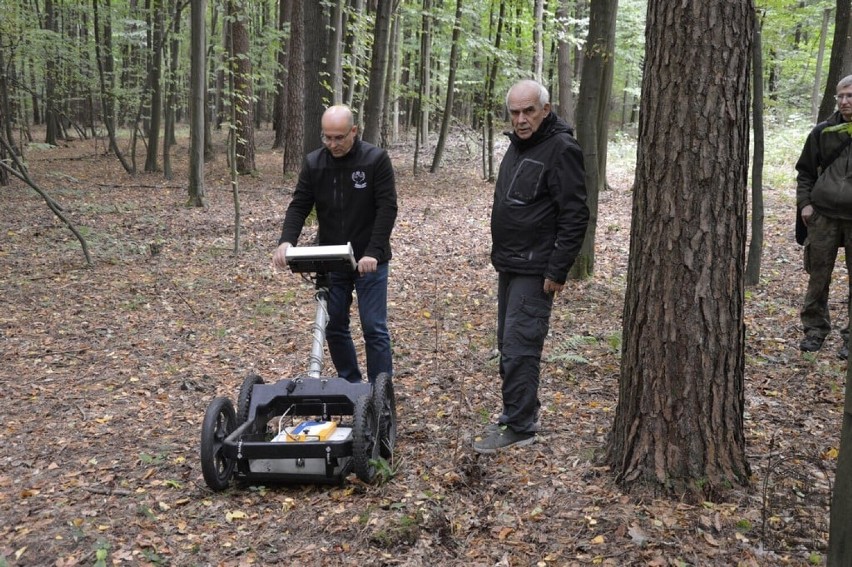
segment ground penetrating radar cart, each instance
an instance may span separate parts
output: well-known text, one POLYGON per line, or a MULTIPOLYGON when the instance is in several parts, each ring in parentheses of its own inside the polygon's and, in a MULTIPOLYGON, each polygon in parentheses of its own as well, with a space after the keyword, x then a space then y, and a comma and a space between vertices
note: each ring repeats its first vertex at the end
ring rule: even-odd
POLYGON ((374 383, 351 383, 342 378, 321 376, 326 326, 328 319, 327 305, 329 286, 327 273, 334 271, 353 271, 357 266, 351 244, 335 246, 289 246, 286 256, 289 268, 315 284, 316 312, 308 374, 268 384, 257 374, 248 374, 240 387, 236 408, 228 396, 215 397, 208 406, 202 424, 200 453, 203 477, 208 486, 215 491, 226 490, 232 477, 246 482, 280 482, 341 484, 352 470, 361 481, 371 483, 376 479, 381 458, 391 460, 396 437, 396 408, 392 378, 386 373, 379 374, 374 383))

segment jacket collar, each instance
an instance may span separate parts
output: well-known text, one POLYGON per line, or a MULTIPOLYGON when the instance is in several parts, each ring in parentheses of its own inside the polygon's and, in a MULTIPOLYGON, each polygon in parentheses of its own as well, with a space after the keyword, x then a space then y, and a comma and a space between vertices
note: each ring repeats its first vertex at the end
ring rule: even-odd
POLYGON ((557 118, 555 114, 551 111, 543 120, 538 129, 527 139, 521 139, 513 132, 506 132, 512 144, 516 146, 518 150, 522 151, 538 144, 552 135, 552 130, 557 118))

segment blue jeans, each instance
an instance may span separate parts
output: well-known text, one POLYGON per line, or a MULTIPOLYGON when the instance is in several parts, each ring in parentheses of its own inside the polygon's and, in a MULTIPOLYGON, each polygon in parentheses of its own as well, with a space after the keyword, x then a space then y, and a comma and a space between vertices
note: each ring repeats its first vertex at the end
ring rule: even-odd
POLYGON ((339 376, 351 382, 358 382, 362 380, 362 375, 359 369, 355 347, 350 330, 350 310, 353 299, 353 291, 357 294, 359 315, 366 348, 366 362, 368 378, 372 384, 379 373, 385 372, 392 376, 392 362, 390 338, 387 322, 387 289, 389 262, 378 264, 377 272, 361 275, 356 271, 349 273, 333 272, 329 274, 329 292, 328 309, 329 319, 326 329, 326 338, 331 358, 339 376))

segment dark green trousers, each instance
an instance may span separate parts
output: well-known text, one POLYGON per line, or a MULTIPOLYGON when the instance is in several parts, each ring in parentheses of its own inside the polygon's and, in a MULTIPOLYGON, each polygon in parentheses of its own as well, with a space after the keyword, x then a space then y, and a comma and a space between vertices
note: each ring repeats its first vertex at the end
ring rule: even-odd
MULTIPOLYGON (((808 223, 808 237, 805 243, 804 258, 804 267, 809 276, 808 284, 803 306, 800 315, 805 334, 824 338, 831 332, 831 324, 828 303, 830 283, 839 248, 845 248, 847 272, 852 276, 852 221, 830 218, 815 212, 808 223)), ((842 311, 846 315, 852 294, 852 281, 847 288, 847 297, 842 311)), ((849 321, 840 332, 845 342, 849 339, 849 321)))

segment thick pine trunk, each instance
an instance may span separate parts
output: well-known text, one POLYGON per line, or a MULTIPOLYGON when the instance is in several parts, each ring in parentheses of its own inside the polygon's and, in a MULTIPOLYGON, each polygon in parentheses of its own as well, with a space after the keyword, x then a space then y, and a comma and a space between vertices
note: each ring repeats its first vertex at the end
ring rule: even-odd
POLYGON ((686 3, 675 0, 649 2, 645 68, 632 219, 630 255, 624 313, 623 353, 619 397, 608 457, 622 486, 641 484, 677 494, 703 492, 702 497, 710 497, 715 489, 749 482, 743 429, 744 371, 743 273, 746 233, 746 197, 749 137, 748 114, 750 57, 754 12, 750 0, 709 0, 686 3))

